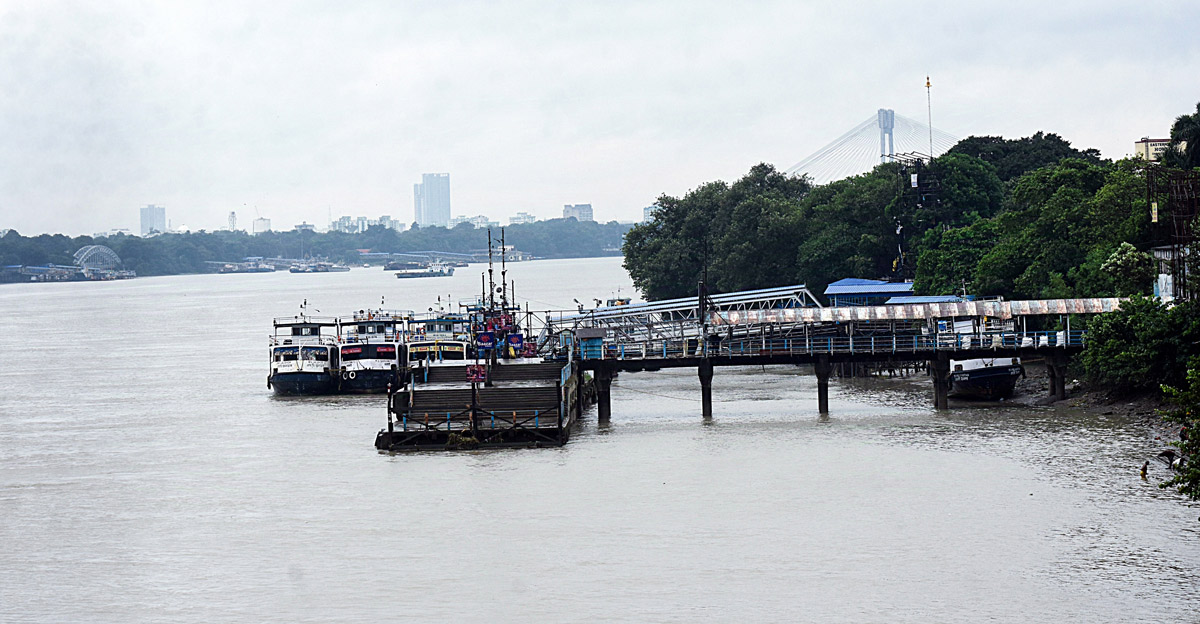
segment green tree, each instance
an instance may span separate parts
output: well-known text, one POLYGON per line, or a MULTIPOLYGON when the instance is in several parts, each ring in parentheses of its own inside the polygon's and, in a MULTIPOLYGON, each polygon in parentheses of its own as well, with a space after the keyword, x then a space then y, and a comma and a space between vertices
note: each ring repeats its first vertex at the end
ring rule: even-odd
POLYGON ((1200 167, 1200 102, 1197 102, 1195 114, 1186 114, 1178 116, 1172 126, 1169 145, 1163 155, 1163 162, 1169 166, 1188 169, 1200 167))
POLYGON ((1185 466, 1170 479, 1160 484, 1163 488, 1173 487, 1194 500, 1200 499, 1200 358, 1193 358, 1189 363, 1184 383, 1177 387, 1163 384, 1162 390, 1168 402, 1172 404, 1173 408, 1162 413, 1165 419, 1181 426, 1187 433, 1187 438, 1172 443, 1188 461, 1185 466))
POLYGON ((1101 266, 1100 270, 1112 278, 1117 296, 1128 296, 1136 294, 1145 294, 1150 291, 1155 274, 1155 260, 1150 254, 1138 251, 1133 245, 1123 241, 1101 266))

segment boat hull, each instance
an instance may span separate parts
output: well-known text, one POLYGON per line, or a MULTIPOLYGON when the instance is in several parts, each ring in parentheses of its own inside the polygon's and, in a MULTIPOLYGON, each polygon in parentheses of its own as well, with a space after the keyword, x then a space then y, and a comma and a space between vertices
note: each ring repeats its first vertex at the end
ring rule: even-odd
POLYGON ((960 397, 984 399, 999 399, 1011 397, 1014 392, 1016 382, 1023 373, 1023 367, 1018 364, 1013 365, 991 366, 965 371, 957 371, 951 374, 951 394, 960 397))
POLYGON ((328 373, 306 372, 295 372, 270 375, 268 382, 275 394, 281 396, 316 395, 330 394, 337 391, 336 378, 328 373))
POLYGON ((401 376, 398 371, 392 370, 358 370, 341 372, 340 391, 344 393, 374 393, 385 392, 390 384, 395 388, 399 388, 401 384, 401 376))

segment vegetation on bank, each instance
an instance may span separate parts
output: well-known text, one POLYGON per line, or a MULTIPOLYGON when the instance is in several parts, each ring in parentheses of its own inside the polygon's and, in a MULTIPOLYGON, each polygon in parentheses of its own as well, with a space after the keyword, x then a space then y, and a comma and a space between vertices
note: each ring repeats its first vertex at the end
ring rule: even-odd
MULTIPOLYGON (((1116 393, 1158 392, 1160 387, 1187 388, 1200 358, 1200 309, 1194 301, 1170 306, 1149 299, 1157 270, 1149 248, 1161 243, 1147 200, 1146 163, 1139 159, 1103 160, 1095 150, 1074 148, 1058 135, 1039 133, 1026 138, 969 137, 920 170, 897 163, 882 164, 866 174, 820 186, 759 163, 735 183, 709 182, 680 197, 663 196, 654 220, 634 227, 625 237, 624 262, 636 286, 650 299, 692 296, 704 275, 711 290, 718 292, 805 283, 819 296, 829 282, 846 276, 913 280, 917 294, 966 293, 1010 299, 1133 296, 1120 312, 1078 321, 1091 324, 1087 349, 1080 361, 1090 380, 1116 393), (916 171, 920 180, 936 179, 936 185, 912 188, 910 175, 916 171)), ((1181 168, 1200 167, 1200 103, 1195 114, 1180 115, 1173 126, 1164 164, 1181 168)))
POLYGON ((882 164, 869 173, 818 187, 761 163, 735 183, 711 182, 680 197, 663 196, 654 220, 634 227, 625 238, 625 265, 638 288, 650 299, 689 296, 707 268, 709 286, 718 292, 805 282, 817 294, 831 281, 848 276, 914 279, 917 293, 938 294, 966 290, 974 294, 1019 297, 1115 294, 1125 286, 1101 268, 1126 241, 1142 252, 1150 242, 1144 178, 1137 174, 1138 161, 1102 162, 1093 150, 1078 151, 1056 134, 1039 134, 1019 140, 972 136, 922 170, 921 179, 937 178, 937 188, 912 190, 908 173, 897 163, 882 164))
MULTIPOLYGON (((359 250, 390 253, 432 250, 465 253, 487 248, 487 234, 467 223, 454 228, 426 227, 401 232, 381 227, 371 227, 367 232, 355 234, 302 231, 270 232, 257 235, 225 231, 167 234, 146 238, 123 235, 95 238, 89 236, 69 237, 61 234, 26 237, 12 230, 0 240, 0 265, 18 265, 72 264, 74 252, 85 245, 102 244, 111 248, 121 257, 125 267, 145 276, 206 272, 211 270, 206 261, 236 261, 253 256, 294 258, 315 257, 350 263, 359 262, 359 250)), ((519 224, 505 227, 506 242, 520 250, 538 257, 559 258, 616 255, 624 234, 632 226, 616 223, 579 222, 574 219, 552 219, 528 224, 519 224)), ((499 230, 492 233, 499 239, 499 230)))
POLYGON ((1163 488, 1173 487, 1195 500, 1200 498, 1200 437, 1200 357, 1193 357, 1190 362, 1184 382, 1178 386, 1164 385, 1162 389, 1172 409, 1163 412, 1165 420, 1181 426, 1184 433, 1179 441, 1173 443, 1189 461, 1170 479, 1160 484, 1163 488))

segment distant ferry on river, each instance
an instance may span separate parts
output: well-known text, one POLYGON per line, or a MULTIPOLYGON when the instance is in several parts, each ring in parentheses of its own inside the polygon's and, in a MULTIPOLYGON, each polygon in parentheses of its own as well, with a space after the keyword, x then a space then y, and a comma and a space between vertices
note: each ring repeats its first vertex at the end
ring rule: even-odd
POLYGON ((294 273, 315 273, 338 272, 345 272, 350 271, 350 267, 343 265, 324 262, 307 262, 294 264, 289 268, 289 272, 294 273))
POLYGON ((444 263, 436 262, 420 268, 414 268, 402 269, 396 272, 396 277, 401 279, 412 278, 453 276, 454 272, 454 267, 444 263))

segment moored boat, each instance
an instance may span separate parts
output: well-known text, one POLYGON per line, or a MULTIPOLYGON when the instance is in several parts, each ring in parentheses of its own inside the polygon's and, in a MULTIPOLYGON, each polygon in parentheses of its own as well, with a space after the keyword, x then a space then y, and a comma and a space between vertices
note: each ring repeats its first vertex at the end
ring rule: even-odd
POLYGON ((350 393, 385 392, 390 386, 398 388, 406 377, 406 365, 405 324, 413 315, 412 311, 360 310, 352 315, 338 318, 338 349, 341 366, 333 372, 338 378, 339 392, 350 393))
POLYGON ((313 395, 328 394, 337 391, 337 381, 332 371, 338 368, 339 358, 335 319, 313 317, 303 314, 290 318, 278 318, 273 321, 274 332, 271 336, 269 353, 270 363, 267 386, 278 395, 313 395))
POLYGON ((989 399, 998 399, 1012 397, 1017 380, 1024 375, 1024 369, 1017 357, 996 357, 959 360, 951 360, 951 394, 962 397, 989 399))

